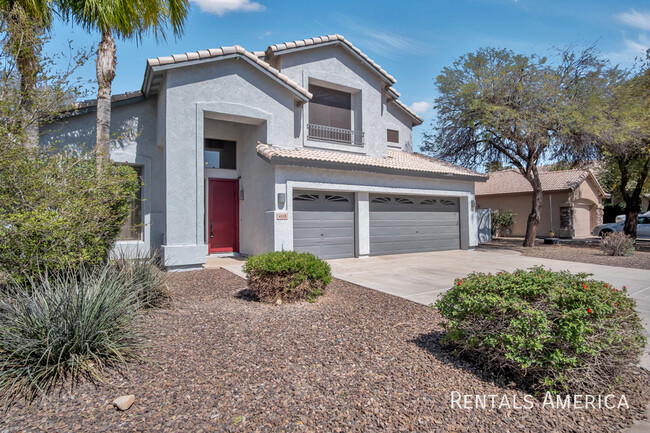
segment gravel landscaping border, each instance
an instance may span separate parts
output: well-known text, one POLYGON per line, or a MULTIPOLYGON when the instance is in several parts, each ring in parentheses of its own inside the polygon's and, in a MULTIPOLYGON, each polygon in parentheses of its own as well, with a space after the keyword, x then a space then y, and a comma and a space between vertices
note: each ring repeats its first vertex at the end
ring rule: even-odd
POLYGON ((649 270, 650 266, 650 249, 648 241, 640 241, 634 254, 626 257, 620 256, 608 256, 600 251, 598 240, 593 240, 561 242, 555 245, 545 244, 542 239, 537 239, 534 247, 522 247, 523 239, 495 238, 489 243, 481 244, 476 247, 476 251, 490 251, 504 249, 517 251, 525 256, 568 261, 649 270))
POLYGON ((149 361, 134 364, 123 374, 108 372, 106 382, 98 387, 85 382, 71 391, 65 388, 49 401, 27 406, 20 403, 4 412, 3 432, 33 431, 64 432, 72 431, 313 432, 404 432, 592 432, 617 431, 644 416, 646 404, 650 398, 650 378, 645 370, 636 369, 610 394, 625 395, 630 409, 553 409, 537 405, 530 409, 451 409, 451 393, 507 396, 511 404, 514 396, 521 402, 525 394, 451 356, 438 345, 442 330, 438 314, 431 308, 336 279, 315 303, 268 305, 254 302, 239 294, 245 287, 245 281, 219 268, 199 271, 170 274, 170 286, 177 308, 155 311, 142 319, 141 328, 149 340, 144 355, 149 361), (110 404, 117 396, 135 394, 135 404, 125 412, 116 411, 110 404))

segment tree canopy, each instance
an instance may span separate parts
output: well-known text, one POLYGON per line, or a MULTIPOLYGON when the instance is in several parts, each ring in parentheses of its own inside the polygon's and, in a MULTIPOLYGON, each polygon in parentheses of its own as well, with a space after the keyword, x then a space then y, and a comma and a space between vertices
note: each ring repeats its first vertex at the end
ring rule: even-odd
POLYGON ((576 52, 571 47, 557 52, 551 59, 534 55, 516 54, 510 50, 487 47, 463 56, 444 69, 435 81, 439 95, 434 102, 438 116, 433 129, 425 135, 423 150, 448 161, 475 168, 497 160, 515 167, 530 183, 533 189, 532 209, 528 219, 525 246, 533 246, 542 204, 542 188, 537 164, 563 159, 574 160, 594 155, 593 136, 585 132, 585 126, 595 118, 593 105, 606 84, 605 62, 599 59, 592 47, 576 52))
POLYGON ((599 119, 591 125, 597 140, 597 146, 605 161, 604 171, 601 177, 614 195, 623 199, 626 204, 626 220, 624 230, 630 237, 636 237, 637 216, 641 209, 641 198, 650 192, 650 58, 639 69, 626 74, 621 74, 610 86, 600 105, 601 109, 599 119))

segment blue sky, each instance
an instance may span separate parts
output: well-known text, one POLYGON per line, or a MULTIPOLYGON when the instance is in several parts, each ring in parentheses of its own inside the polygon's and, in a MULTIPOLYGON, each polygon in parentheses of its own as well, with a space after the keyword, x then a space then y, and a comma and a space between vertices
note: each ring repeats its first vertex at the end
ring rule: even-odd
MULTIPOLYGON (((401 100, 425 118, 425 123, 414 130, 414 143, 419 144, 423 132, 429 129, 434 114, 431 108, 435 96, 434 79, 444 68, 460 56, 484 46, 507 48, 522 53, 549 54, 552 46, 596 44, 603 56, 616 63, 628 66, 650 46, 650 5, 647 1, 573 0, 557 1, 529 0, 475 0, 369 1, 209 0, 192 0, 184 34, 181 38, 168 37, 168 41, 159 43, 147 38, 139 45, 132 41, 117 41, 117 74, 113 86, 113 94, 140 89, 146 58, 239 44, 250 50, 262 50, 271 44, 335 33, 342 34, 398 80, 394 87, 402 94, 401 100)), ((67 51, 69 40, 75 48, 95 46, 100 36, 96 33, 88 33, 79 27, 58 22, 55 26, 47 50, 51 52, 67 51)), ((94 61, 90 61, 81 71, 84 79, 95 80, 94 61)))

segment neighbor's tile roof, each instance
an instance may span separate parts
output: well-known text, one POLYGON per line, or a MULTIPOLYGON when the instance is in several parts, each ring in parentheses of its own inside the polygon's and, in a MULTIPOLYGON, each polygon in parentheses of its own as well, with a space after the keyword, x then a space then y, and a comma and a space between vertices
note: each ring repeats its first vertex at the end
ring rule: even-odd
POLYGON ((333 163, 345 168, 364 170, 382 169, 425 174, 437 174, 461 176, 476 178, 487 178, 484 174, 437 159, 420 154, 389 149, 386 157, 379 157, 341 152, 302 148, 289 149, 276 147, 260 142, 257 147, 258 154, 268 161, 273 162, 333 163))
MULTIPOLYGON (((489 173, 487 182, 483 183, 476 183, 475 188, 475 195, 479 196, 486 195, 494 195, 532 192, 532 186, 520 172, 515 170, 506 170, 489 173)), ((590 172, 586 170, 565 170, 561 171, 539 171, 543 192, 575 190, 586 178, 590 176, 590 172)))
POLYGON ((389 74, 382 68, 365 54, 342 36, 343 35, 335 34, 334 35, 330 35, 299 40, 272 45, 267 48, 267 54, 270 55, 284 50, 302 47, 337 41, 339 41, 347 45, 349 48, 366 61, 375 69, 392 83, 396 82, 395 78, 389 74))
POLYGON ((148 59, 147 62, 148 66, 158 66, 181 63, 189 61, 212 58, 234 54, 238 54, 246 57, 260 66, 274 76, 309 99, 313 96, 310 92, 272 66, 257 55, 246 50, 238 45, 230 47, 222 47, 215 49, 211 49, 172 55, 148 59))
MULTIPOLYGON (((130 91, 132 92, 127 92, 119 94, 115 94, 111 96, 111 102, 113 103, 125 100, 142 97, 145 95, 140 91, 130 91)), ((74 106, 75 109, 79 109, 91 107, 97 105, 97 99, 90 99, 75 103, 74 106)))

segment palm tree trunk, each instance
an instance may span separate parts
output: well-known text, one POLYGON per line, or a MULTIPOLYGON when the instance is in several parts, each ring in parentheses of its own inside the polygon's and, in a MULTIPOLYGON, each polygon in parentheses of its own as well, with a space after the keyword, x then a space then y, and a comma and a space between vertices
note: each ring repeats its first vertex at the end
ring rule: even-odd
POLYGON ((527 223, 527 227, 523 246, 528 247, 533 247, 535 244, 537 229, 540 221, 543 199, 543 192, 540 178, 536 167, 534 167, 529 174, 524 174, 528 181, 530 182, 533 189, 532 208, 531 212, 528 217, 527 223))
POLYGON ((102 31, 101 41, 98 48, 96 63, 96 68, 98 88, 97 107, 97 124, 96 145, 95 149, 98 167, 98 171, 101 171, 101 165, 110 159, 110 132, 111 110, 111 90, 112 82, 115 76, 116 62, 116 47, 110 29, 102 31))
POLYGON ((39 133, 38 116, 34 111, 38 77, 40 70, 40 55, 42 44, 41 36, 43 32, 41 28, 28 18, 26 12, 16 4, 6 20, 9 48, 15 60, 20 77, 20 97, 19 108, 20 116, 19 129, 24 133, 25 141, 25 146, 35 148, 38 144, 39 133))

